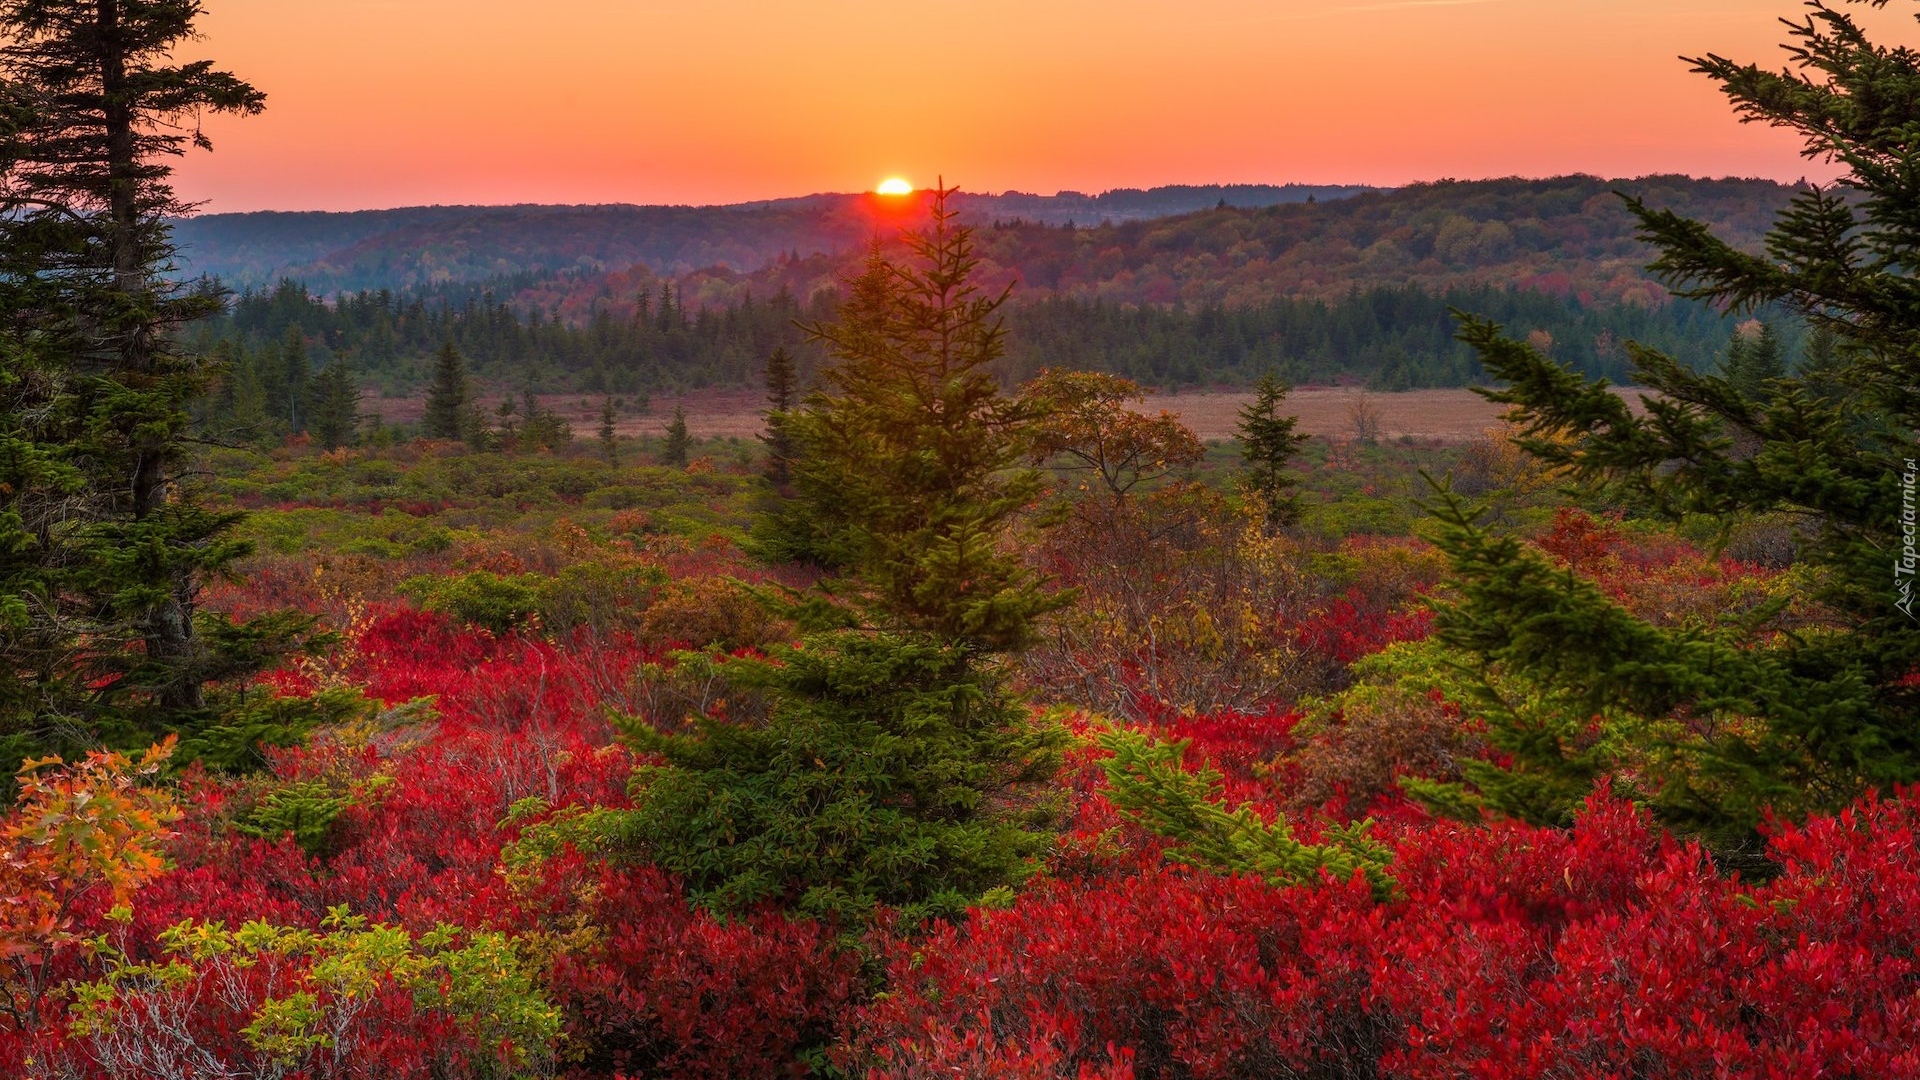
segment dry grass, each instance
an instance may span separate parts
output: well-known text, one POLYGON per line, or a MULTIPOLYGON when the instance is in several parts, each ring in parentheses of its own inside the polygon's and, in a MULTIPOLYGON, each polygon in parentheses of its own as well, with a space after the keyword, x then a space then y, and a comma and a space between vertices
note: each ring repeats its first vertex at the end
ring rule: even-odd
MULTIPOLYGON (((1319 436, 1352 435, 1355 404, 1363 399, 1377 413, 1381 437, 1463 442, 1477 436, 1496 422, 1504 409, 1465 389, 1433 389, 1377 394, 1353 388, 1296 388, 1287 401, 1300 420, 1300 430, 1319 436)), ((682 396, 656 396, 646 416, 622 415, 616 426, 621 436, 660 436, 676 405, 686 410, 689 431, 695 438, 751 437, 761 433, 763 401, 758 392, 742 390, 701 392, 682 396)), ((1227 391, 1148 396, 1146 410, 1172 412, 1205 440, 1231 439, 1238 422, 1238 411, 1253 398, 1251 392, 1227 391)), ((590 438, 599 427, 600 399, 589 395, 544 395, 542 407, 560 412, 572 426, 577 438, 590 438)), ((369 401, 384 420, 418 420, 421 404, 413 398, 369 401)), ((482 403, 490 417, 495 398, 482 403)), ((1619 391, 1637 404, 1634 390, 1619 391)))
MULTIPOLYGON (((1354 412, 1363 400, 1377 416, 1380 437, 1463 442, 1479 435, 1496 423, 1507 407, 1491 403, 1469 389, 1430 389, 1378 394, 1353 388, 1296 388, 1286 400, 1290 411, 1299 418, 1299 430, 1318 436, 1354 435, 1354 412)), ((1203 439, 1231 439, 1238 424, 1238 411, 1253 399, 1250 391, 1149 396, 1146 408, 1174 413, 1203 439)), ((1637 403, 1632 391, 1624 392, 1629 399, 1637 403)))

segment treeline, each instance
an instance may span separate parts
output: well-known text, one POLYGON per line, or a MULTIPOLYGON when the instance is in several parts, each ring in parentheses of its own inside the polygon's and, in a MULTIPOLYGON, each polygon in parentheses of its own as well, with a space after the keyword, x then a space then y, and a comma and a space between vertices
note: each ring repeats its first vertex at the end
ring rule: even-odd
MULTIPOLYGON (((1508 288, 1457 288, 1435 293, 1416 285, 1356 290, 1335 301, 1281 300, 1239 310, 1213 305, 1195 311, 1049 298, 1014 308, 1009 315, 1011 375, 1022 380, 1045 366, 1105 371, 1150 385, 1171 388, 1211 384, 1250 384, 1269 370, 1296 384, 1358 380, 1383 391, 1467 385, 1484 379, 1473 353, 1456 340, 1455 310, 1485 315, 1544 346, 1550 354, 1584 373, 1629 382, 1628 339, 1650 345, 1705 369, 1719 360, 1739 320, 1700 304, 1674 302, 1655 309, 1629 304, 1589 305, 1572 298, 1508 288)), ((1773 320, 1790 356, 1799 347, 1800 332, 1784 318, 1773 320)))
MULTIPOLYGON (((199 326, 200 347, 217 355, 225 372, 218 402, 224 414, 262 412, 279 430, 302 431, 318 420, 338 422, 347 383, 397 397, 415 395, 429 378, 433 356, 450 341, 478 382, 501 390, 621 395, 757 385, 766 357, 783 346, 793 354, 804 379, 819 360, 796 323, 832 317, 838 296, 826 289, 802 302, 783 291, 721 307, 689 308, 669 281, 642 289, 619 310, 596 306, 585 319, 571 320, 497 299, 512 289, 448 288, 431 294, 359 293, 328 303, 296 283, 238 296, 223 314, 199 326)), ((1294 383, 1361 382, 1385 390, 1468 385, 1483 378, 1472 352, 1455 341, 1454 309, 1487 315, 1585 373, 1627 382, 1630 364, 1623 342, 1637 340, 1706 368, 1721 357, 1737 320, 1699 304, 1586 304, 1574 298, 1508 288, 1456 288, 1438 292, 1411 285, 1354 290, 1336 301, 1288 299, 1243 308, 1142 306, 1054 297, 1008 306, 1009 352, 998 363, 1002 379, 1017 383, 1048 367, 1108 372, 1164 389, 1253 382, 1269 370, 1294 383)), ((1798 355, 1798 327, 1777 321, 1786 356, 1798 355)))
POLYGON ((489 290, 443 290, 437 297, 366 291, 327 303, 297 284, 287 282, 270 292, 240 294, 223 314, 195 328, 201 346, 221 358, 227 391, 256 382, 297 431, 300 385, 313 374, 343 362, 360 383, 390 394, 414 394, 429 376, 432 357, 451 341, 478 380, 507 389, 636 395, 658 390, 747 385, 757 380, 768 355, 779 346, 810 356, 796 322, 831 315, 835 299, 822 295, 806 306, 783 294, 717 309, 688 310, 668 282, 640 296, 621 318, 601 307, 581 323, 566 322, 535 309, 515 310, 489 290))

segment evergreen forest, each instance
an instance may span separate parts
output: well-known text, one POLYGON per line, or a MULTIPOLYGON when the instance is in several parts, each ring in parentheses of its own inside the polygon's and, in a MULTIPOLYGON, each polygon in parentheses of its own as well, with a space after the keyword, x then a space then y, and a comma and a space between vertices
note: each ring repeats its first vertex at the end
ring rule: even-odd
MULTIPOLYGON (((358 384, 390 396, 412 396, 425 384, 432 356, 448 341, 458 346, 475 376, 505 390, 630 395, 756 386, 764 359, 775 348, 793 349, 810 377, 824 363, 824 354, 807 344, 795 323, 831 312, 840 301, 837 288, 814 293, 803 302, 787 292, 689 311, 669 281, 636 293, 620 315, 605 304, 578 320, 535 306, 520 310, 489 288, 427 296, 364 292, 326 301, 287 281, 268 293, 243 293, 193 332, 197 349, 222 356, 226 377, 215 396, 223 409, 247 408, 256 383, 265 400, 285 404, 311 374, 340 359, 358 384)), ((1356 383, 1383 390, 1471 385, 1487 378, 1474 352, 1456 340, 1452 310, 1478 311, 1552 341, 1554 355, 1583 373, 1630 382, 1629 339, 1713 363, 1744 320, 1702 304, 1675 302, 1654 310, 1629 304, 1597 304, 1520 288, 1456 287, 1437 293, 1413 284, 1355 290, 1333 300, 1275 299, 1250 307, 1209 306, 1197 310, 1057 297, 1010 305, 1008 353, 995 363, 995 375, 1014 385, 1050 366, 1102 371, 1168 390, 1249 385, 1270 370, 1296 384, 1356 383)), ((1804 331, 1786 312, 1768 312, 1790 359, 1797 361, 1804 331)))

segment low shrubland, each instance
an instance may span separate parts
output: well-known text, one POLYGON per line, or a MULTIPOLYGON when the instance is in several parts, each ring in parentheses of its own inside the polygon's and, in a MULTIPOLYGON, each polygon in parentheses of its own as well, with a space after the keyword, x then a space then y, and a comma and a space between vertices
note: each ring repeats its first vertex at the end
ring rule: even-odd
MULTIPOLYGON (((1452 820, 1419 796, 1499 759, 1457 658, 1431 636, 1427 599, 1446 597, 1440 558, 1422 541, 1353 530, 1271 532, 1206 470, 1099 521, 1059 525, 1031 548, 1033 563, 1077 599, 1043 620, 1035 645, 993 675, 1043 703, 1053 749, 1028 761, 1040 788, 1004 787, 1039 846, 1004 848, 982 878, 991 831, 944 833, 958 887, 925 890, 927 864, 890 882, 826 857, 833 833, 792 837, 792 859, 707 861, 723 800, 753 797, 760 815, 794 812, 711 777, 665 802, 661 765, 699 757, 622 731, 686 732, 688 723, 768 725, 788 679, 863 680, 851 655, 806 675, 816 651, 778 599, 810 586, 814 572, 758 565, 735 542, 738 507, 760 481, 554 461, 534 471, 595 476, 573 504, 521 514, 511 494, 414 510, 314 484, 311 500, 256 517, 259 534, 316 513, 300 544, 264 544, 222 602, 314 611, 340 636, 331 652, 277 669, 249 691, 260 700, 331 701, 304 737, 240 772, 110 756, 34 766, 7 821, 6 996, 0 1051, 21 1076, 368 1076, 1365 1077, 1601 1075, 1629 1061, 1636 1076, 1912 1074, 1920 870, 1910 854, 1919 800, 1905 788, 1766 828, 1765 875, 1729 872, 1711 848, 1663 829, 1625 793, 1652 766, 1632 763, 1581 799, 1567 826, 1452 820)), ((1706 630, 1767 608, 1782 634, 1819 626, 1821 611, 1788 603, 1793 572, 1741 561, 1618 517, 1570 510, 1533 516, 1533 549, 1648 620, 1706 630)), ((267 464, 294 485, 356 465, 393 488, 426 484, 466 450, 406 448, 343 462, 294 453, 267 464)), ((843 800, 884 773, 838 781, 824 744, 793 763, 809 791, 843 800)), ((1306 473, 1309 520, 1340 521, 1349 484, 1318 484, 1306 473)), ((925 831, 918 825, 873 851, 898 861, 925 831)), ((825 716, 793 720, 825 738, 825 716)))

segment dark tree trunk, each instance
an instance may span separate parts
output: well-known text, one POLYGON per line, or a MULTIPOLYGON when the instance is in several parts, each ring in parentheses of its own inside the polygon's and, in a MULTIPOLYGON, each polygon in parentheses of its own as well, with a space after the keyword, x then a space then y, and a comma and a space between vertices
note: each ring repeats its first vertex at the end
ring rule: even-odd
MULTIPOLYGON (((135 113, 127 89, 126 48, 120 20, 122 0, 98 0, 96 22, 106 140, 112 285, 115 307, 106 324, 115 346, 123 378, 136 387, 149 388, 157 379, 151 314, 155 300, 150 282, 146 223, 141 220, 139 143, 135 113)), ((158 704, 169 709, 199 709, 204 703, 200 681, 194 672, 196 648, 192 614, 198 584, 191 573, 174 575, 171 594, 139 621, 147 656, 163 666, 165 682, 154 690, 158 704)), ((163 511, 168 503, 169 442, 167 438, 129 432, 131 516, 140 523, 163 511)))

